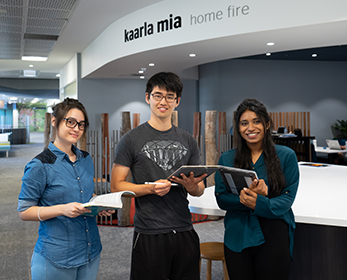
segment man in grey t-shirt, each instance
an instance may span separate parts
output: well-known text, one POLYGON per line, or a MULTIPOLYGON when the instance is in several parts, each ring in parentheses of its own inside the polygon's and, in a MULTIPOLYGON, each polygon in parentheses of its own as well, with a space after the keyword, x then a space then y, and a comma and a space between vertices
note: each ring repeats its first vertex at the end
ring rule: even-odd
POLYGON ((183 173, 181 178, 175 177, 171 180, 179 185, 174 187, 166 178, 181 165, 195 165, 200 164, 200 153, 195 139, 185 131, 171 124, 171 116, 173 111, 179 104, 183 86, 178 76, 172 73, 161 72, 151 77, 147 83, 146 92, 146 102, 150 105, 151 111, 150 120, 125 134, 117 146, 114 164, 112 170, 111 188, 112 192, 127 190, 135 192, 136 196, 135 200, 136 212, 134 219, 135 225, 131 268, 131 279, 136 280, 176 279, 183 280, 199 280, 199 262, 200 256, 199 239, 192 225, 190 212, 188 206, 187 193, 194 196, 202 195, 205 187, 202 181, 206 176, 194 177, 193 172, 187 178, 183 173), (131 169, 133 182, 127 182, 126 177, 131 169), (158 184, 145 184, 145 182, 155 182, 158 184))

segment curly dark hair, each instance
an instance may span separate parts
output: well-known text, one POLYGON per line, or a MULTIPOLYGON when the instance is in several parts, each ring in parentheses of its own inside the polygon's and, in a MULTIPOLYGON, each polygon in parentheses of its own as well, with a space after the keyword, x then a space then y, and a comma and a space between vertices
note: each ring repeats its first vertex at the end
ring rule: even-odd
POLYGON ((253 111, 261 121, 264 127, 263 150, 263 154, 268 176, 268 181, 270 186, 269 191, 269 197, 279 196, 285 187, 286 183, 279 159, 276 153, 275 146, 272 139, 271 132, 273 129, 273 122, 267 111, 266 107, 262 103, 255 99, 244 99, 238 107, 234 115, 234 123, 236 128, 234 137, 236 137, 236 154, 234 162, 235 167, 252 170, 252 163, 251 152, 246 142, 242 137, 240 133, 239 126, 241 116, 246 110, 253 111))
POLYGON ((87 113, 85 108, 82 103, 77 100, 77 99, 70 98, 66 98, 61 102, 52 106, 53 113, 52 114, 56 119, 56 127, 59 127, 60 123, 71 109, 76 109, 81 110, 83 114, 85 119, 85 127, 84 134, 89 126, 89 122, 87 113))

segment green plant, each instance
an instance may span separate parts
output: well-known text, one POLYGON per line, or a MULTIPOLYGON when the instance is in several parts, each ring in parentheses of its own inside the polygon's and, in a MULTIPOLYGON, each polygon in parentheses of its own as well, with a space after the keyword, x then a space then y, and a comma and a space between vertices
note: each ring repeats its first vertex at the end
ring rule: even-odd
POLYGON ((338 129, 339 130, 341 134, 344 139, 347 139, 347 121, 343 120, 338 120, 336 121, 339 122, 334 124, 334 128, 338 129))

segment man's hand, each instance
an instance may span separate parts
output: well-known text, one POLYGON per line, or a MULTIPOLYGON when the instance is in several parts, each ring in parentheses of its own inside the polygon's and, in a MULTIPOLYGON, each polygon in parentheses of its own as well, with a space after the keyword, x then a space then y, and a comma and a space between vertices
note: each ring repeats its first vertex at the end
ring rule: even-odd
POLYGON ((167 180, 160 180, 153 182, 158 184, 152 184, 152 193, 157 195, 159 196, 163 196, 167 194, 170 191, 171 187, 171 182, 167 180))
POLYGON ((180 184, 184 186, 189 193, 190 194, 194 196, 199 196, 203 194, 205 186, 204 185, 201 181, 208 175, 206 174, 202 174, 202 175, 198 177, 194 177, 194 173, 192 172, 191 171, 188 177, 184 174, 180 174, 182 178, 181 178, 174 176, 171 179, 172 181, 180 184))

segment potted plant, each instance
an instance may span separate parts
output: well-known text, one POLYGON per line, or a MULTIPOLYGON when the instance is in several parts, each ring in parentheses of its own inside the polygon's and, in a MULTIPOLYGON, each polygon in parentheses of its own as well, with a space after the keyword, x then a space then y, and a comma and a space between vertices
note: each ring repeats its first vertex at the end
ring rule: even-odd
POLYGON ((335 133, 333 132, 334 137, 338 139, 347 139, 347 121, 343 120, 337 120, 338 123, 336 123, 331 127, 335 129, 335 133))

